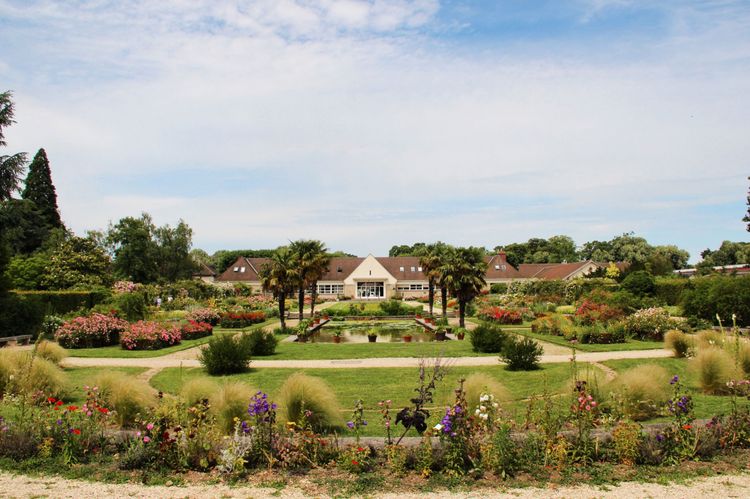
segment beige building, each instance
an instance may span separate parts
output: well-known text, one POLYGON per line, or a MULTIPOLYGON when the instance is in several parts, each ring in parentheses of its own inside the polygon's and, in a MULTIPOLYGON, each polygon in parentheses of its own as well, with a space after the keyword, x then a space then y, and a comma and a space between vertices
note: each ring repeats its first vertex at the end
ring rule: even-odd
MULTIPOLYGON (((389 299, 397 295, 407 298, 414 298, 428 294, 428 280, 419 262, 419 257, 377 257, 370 255, 366 257, 336 257, 331 259, 328 270, 317 283, 317 292, 321 297, 328 298, 346 297, 365 300, 378 300, 389 299)), ((521 264, 518 269, 508 263, 504 251, 486 258, 487 266, 486 277, 487 285, 518 280, 539 279, 571 279, 583 276, 601 267, 602 263, 586 262, 555 264, 521 264)), ((262 268, 269 260, 265 258, 253 258, 239 257, 236 262, 215 279, 215 283, 227 285, 241 283, 251 286, 254 291, 261 291, 260 272, 262 268)))

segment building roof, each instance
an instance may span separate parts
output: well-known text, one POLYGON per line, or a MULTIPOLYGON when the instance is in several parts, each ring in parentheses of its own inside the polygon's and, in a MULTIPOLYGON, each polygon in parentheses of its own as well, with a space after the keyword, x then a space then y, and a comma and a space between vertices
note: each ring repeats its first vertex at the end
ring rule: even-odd
POLYGON ((376 257, 376 259, 393 277, 400 281, 426 281, 427 277, 422 270, 419 257, 402 256, 396 257, 376 257))
POLYGON ((320 281, 342 281, 352 273, 365 259, 361 257, 335 257, 331 259, 327 272, 321 277, 320 281))
POLYGON ((263 265, 267 264, 271 260, 268 258, 257 258, 237 257, 239 258, 220 275, 216 279, 217 281, 234 282, 260 282, 259 274, 263 265))
POLYGON ((192 275, 195 277, 213 277, 217 275, 215 269, 201 262, 198 267, 198 270, 192 275))
POLYGON ((502 251, 497 254, 485 257, 487 264, 486 279, 492 280, 501 279, 516 279, 521 278, 519 271, 517 269, 507 262, 506 253, 502 251))
POLYGON ((554 279, 564 279, 594 262, 584 261, 584 262, 562 263, 523 264, 519 264, 519 278, 554 279))

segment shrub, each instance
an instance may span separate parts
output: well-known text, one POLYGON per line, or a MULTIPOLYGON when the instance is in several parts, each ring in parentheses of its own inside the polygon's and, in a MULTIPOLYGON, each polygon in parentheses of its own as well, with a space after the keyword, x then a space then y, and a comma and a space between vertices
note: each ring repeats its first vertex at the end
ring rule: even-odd
POLYGON ((99 290, 87 291, 16 291, 14 294, 35 305, 48 314, 64 315, 82 309, 89 309, 109 298, 109 291, 104 289, 99 290))
POLYGON ((741 326, 750 326, 750 275, 743 276, 715 276, 692 279, 693 288, 685 292, 683 306, 685 315, 689 317, 694 316, 715 324, 717 313, 726 324, 730 323, 732 314, 736 314, 737 324, 741 326))
POLYGON ((62 360, 68 356, 67 352, 64 348, 53 342, 42 340, 36 346, 36 355, 52 362, 55 364, 59 364, 62 360))
POLYGON ((249 333, 244 333, 249 336, 252 343, 251 354, 254 356, 269 356, 274 354, 278 343, 278 340, 273 332, 267 332, 262 329, 257 329, 249 333))
POLYGON ((583 344, 607 344, 624 343, 626 340, 626 336, 624 328, 619 324, 614 324, 607 327, 597 326, 585 326, 577 333, 577 340, 583 344))
POLYGON ((499 327, 488 324, 481 324, 472 331, 470 337, 473 351, 485 353, 498 353, 502 351, 503 345, 509 335, 499 327))
POLYGON ((106 346, 116 344, 119 340, 120 334, 124 332, 129 326, 127 322, 112 316, 95 313, 88 317, 78 317, 71 320, 62 325, 57 331, 55 337, 59 344, 66 348, 86 348, 106 346))
POLYGON ((3 336, 24 335, 28 334, 34 336, 37 334, 44 318, 46 306, 30 299, 28 295, 22 294, 11 293, 4 297, 0 295, 0 329, 3 333, 3 336))
POLYGON ((417 308, 408 305, 398 300, 391 299, 380 303, 379 306, 382 312, 386 315, 391 316, 395 316, 412 315, 416 312, 422 310, 421 307, 417 308))
POLYGON ((53 339, 58 329, 65 323, 64 319, 58 316, 54 315, 47 315, 42 322, 40 328, 40 333, 43 338, 49 339, 53 339))
POLYGON ((227 313, 221 316, 220 324, 222 328, 244 328, 254 324, 260 323, 266 321, 266 314, 262 311, 252 311, 254 312, 240 313, 227 313))
POLYGON ((506 294, 508 290, 508 284, 506 283, 494 283, 490 285, 490 292, 493 294, 506 294))
POLYGON ((668 311, 662 308, 651 308, 638 311, 632 315, 623 319, 623 325, 628 336, 644 340, 661 341, 666 331, 673 329, 679 326, 677 322, 671 318, 668 311))
POLYGON ((521 311, 504 309, 496 306, 483 307, 476 316, 481 319, 501 324, 522 324, 523 320, 521 311))
POLYGON ((669 397, 669 374, 663 367, 652 364, 645 364, 626 370, 611 383, 611 390, 615 398, 620 402, 622 411, 625 415, 636 421, 648 419, 657 415, 669 397))
POLYGON ((217 424, 220 429, 227 433, 232 433, 235 423, 235 417, 239 420, 244 420, 248 419, 248 406, 250 399, 256 391, 248 385, 238 381, 229 381, 222 385, 220 389, 209 398, 211 406, 211 410, 215 415, 217 419, 217 424))
POLYGON ((301 422, 306 411, 312 412, 306 419, 317 432, 332 429, 339 425, 339 406, 334 393, 330 386, 321 379, 308 376, 302 373, 295 373, 286 380, 280 389, 278 397, 282 422, 301 422))
POLYGON ((507 368, 512 371, 521 370, 533 370, 538 369, 540 357, 543 353, 542 347, 536 342, 529 338, 519 338, 513 335, 507 337, 503 346, 501 360, 507 363, 507 368))
POLYGON ((706 393, 713 394, 725 393, 727 390, 727 382, 733 379, 737 379, 737 374, 734 360, 730 354, 719 348, 710 347, 701 349, 694 358, 690 362, 692 368, 698 376, 698 380, 702 390, 706 393))
POLYGON ((495 401, 499 403, 510 400, 510 393, 501 383, 491 376, 485 373, 473 373, 467 377, 463 384, 464 394, 467 403, 467 407, 471 410, 473 410, 480 405, 480 396, 483 394, 489 394, 493 396, 495 401))
POLYGON ((130 326, 126 331, 121 334, 120 342, 123 348, 130 350, 157 350, 169 346, 179 344, 181 340, 180 331, 176 326, 168 326, 162 323, 147 321, 138 321, 130 326))
POLYGON ((180 396, 187 405, 192 406, 204 400, 208 400, 218 392, 220 387, 214 380, 204 377, 189 379, 184 383, 180 391, 180 396))
POLYGON ((152 394, 153 390, 145 381, 139 380, 120 372, 111 371, 100 374, 93 379, 93 386, 96 387, 104 405, 114 410, 117 422, 122 426, 131 426, 138 420, 139 416, 145 416, 153 401, 152 394))
POLYGON ((221 319, 221 315, 215 310, 210 308, 196 308, 189 312, 186 318, 190 321, 200 322, 209 324, 215 326, 219 323, 221 319))
POLYGON ((675 358, 682 358, 690 356, 695 346, 695 337, 689 336, 681 331, 677 330, 668 330, 664 337, 665 348, 673 350, 675 358))
POLYGON ((592 325, 601 322, 607 322, 621 316, 622 315, 621 311, 605 304, 599 303, 589 300, 584 300, 575 312, 575 317, 578 322, 583 325, 592 325))
POLYGON ((644 296, 653 295, 656 289, 654 277, 647 271, 642 270, 631 272, 621 283, 622 290, 623 289, 630 292, 637 296, 644 296))
POLYGON ((115 301, 117 308, 121 311, 123 316, 129 321, 135 321, 144 320, 146 316, 146 301, 144 293, 140 292, 130 292, 117 295, 115 301))
POLYGON ((242 372, 248 368, 251 359, 253 343, 249 335, 241 334, 239 335, 222 335, 214 336, 202 350, 199 355, 199 360, 209 374, 213 375, 230 374, 242 372))
POLYGON ((667 305, 677 305, 682 302, 684 293, 688 291, 692 285, 692 281, 684 278, 657 278, 655 282, 655 295, 660 302, 667 305))
POLYGON ((746 379, 750 378, 750 343, 746 340, 742 340, 739 347, 738 357, 739 365, 742 370, 744 374, 746 379))
POLYGON ((576 310, 575 306, 571 305, 562 305, 555 308, 555 312, 561 314, 574 314, 576 310))
POLYGON ((193 340, 212 335, 213 333, 213 326, 207 322, 198 322, 193 320, 189 320, 188 323, 184 324, 180 327, 180 331, 181 339, 186 340, 193 340))

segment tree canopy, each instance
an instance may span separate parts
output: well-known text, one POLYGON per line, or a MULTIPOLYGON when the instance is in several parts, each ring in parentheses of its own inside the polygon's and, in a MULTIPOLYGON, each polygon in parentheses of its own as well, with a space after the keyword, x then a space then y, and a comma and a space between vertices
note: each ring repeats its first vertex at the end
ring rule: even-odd
MULTIPOLYGON (((8 155, 3 154, 0 150, 0 202, 11 199, 13 192, 17 191, 22 178, 27 159, 25 153, 19 153, 8 155)), ((8 91, 0 93, 0 148, 4 148, 7 144, 5 140, 4 129, 14 123, 14 105, 12 99, 12 93, 8 91)))

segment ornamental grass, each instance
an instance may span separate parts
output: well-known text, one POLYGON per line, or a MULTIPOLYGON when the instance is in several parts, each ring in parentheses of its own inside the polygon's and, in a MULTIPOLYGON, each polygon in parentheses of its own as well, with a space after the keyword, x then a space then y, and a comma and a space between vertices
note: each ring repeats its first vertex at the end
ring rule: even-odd
POLYGON ((670 375, 663 367, 651 364, 646 364, 626 370, 611 383, 611 390, 614 399, 613 404, 620 403, 622 411, 625 415, 636 421, 648 419, 657 415, 669 397, 669 384, 670 375))
POLYGON ((224 384, 209 398, 211 410, 216 418, 217 425, 223 432, 230 433, 233 431, 236 417, 239 421, 248 419, 248 406, 250 398, 258 391, 247 384, 237 381, 229 381, 224 384))
POLYGON ((0 352, 0 393, 7 395, 14 395, 35 396, 40 393, 46 396, 64 397, 68 390, 68 384, 66 375, 56 364, 44 358, 32 356, 31 351, 5 350, 0 352))
POLYGON ((465 398, 469 409, 473 410, 480 405, 480 396, 483 394, 488 394, 493 396, 494 400, 502 405, 504 402, 508 402, 511 398, 509 391, 501 383, 491 376, 485 373, 476 372, 469 375, 465 380, 463 386, 465 398))
POLYGON ((194 405, 204 400, 210 399, 220 389, 220 385, 212 379, 203 377, 199 377, 188 380, 184 383, 180 391, 180 398, 189 406, 194 405))
POLYGON ((94 377, 93 384, 97 389, 103 404, 115 411, 117 423, 124 427, 132 426, 140 416, 145 416, 155 402, 155 397, 152 396, 153 390, 146 382, 139 380, 120 372, 105 372, 94 377))
POLYGON ((36 355, 52 362, 55 364, 59 364, 62 360, 68 356, 68 351, 59 345, 59 344, 45 340, 41 340, 36 346, 36 355))
POLYGON ((696 373, 700 387, 705 393, 712 394, 719 394, 727 392, 727 383, 732 380, 741 378, 741 373, 739 373, 733 356, 724 349, 712 347, 702 348, 690 362, 691 369, 696 373))
POLYGON ((690 335, 678 330, 668 330, 664 337, 665 348, 672 350, 676 358, 682 358, 689 357, 695 349, 696 343, 696 336, 690 335))
POLYGON ((333 429, 341 425, 340 406, 332 389, 324 380, 301 373, 295 373, 288 378, 279 390, 278 399, 280 406, 279 414, 282 422, 292 422, 299 423, 304 419, 309 422, 316 431, 324 431, 333 429), (309 411, 307 417, 305 411, 309 411))

